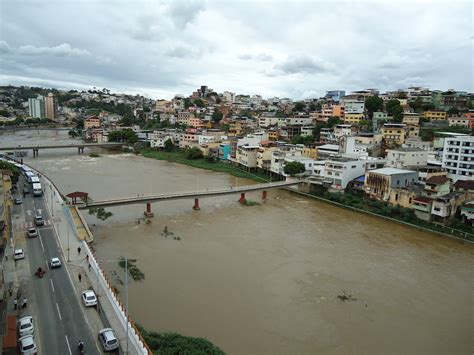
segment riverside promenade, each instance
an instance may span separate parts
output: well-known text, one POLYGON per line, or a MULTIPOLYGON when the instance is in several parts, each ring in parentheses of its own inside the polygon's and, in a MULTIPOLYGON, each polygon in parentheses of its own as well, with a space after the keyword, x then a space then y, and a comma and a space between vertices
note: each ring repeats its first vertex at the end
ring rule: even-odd
POLYGON ((67 205, 61 196, 58 190, 50 180, 40 172, 44 196, 47 207, 52 217, 54 229, 58 239, 70 277, 79 298, 83 291, 90 289, 94 290, 98 298, 97 316, 92 315, 93 319, 90 323, 93 333, 97 334, 102 327, 110 327, 114 329, 119 340, 122 352, 129 354, 152 354, 131 320, 127 321, 126 309, 112 290, 112 287, 100 265, 101 261, 97 259, 87 242, 93 240, 93 236, 79 212, 75 207, 67 205))

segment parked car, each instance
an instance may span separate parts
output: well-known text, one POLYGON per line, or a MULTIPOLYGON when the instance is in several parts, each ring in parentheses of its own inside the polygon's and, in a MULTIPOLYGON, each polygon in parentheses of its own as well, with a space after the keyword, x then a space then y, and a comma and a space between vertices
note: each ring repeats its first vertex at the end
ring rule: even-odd
POLYGON ((38 236, 38 232, 37 229, 33 228, 29 228, 27 232, 27 236, 30 238, 33 238, 38 236))
POLYGON ((20 337, 27 335, 33 335, 34 331, 33 321, 33 317, 29 316, 25 316, 25 317, 20 318, 18 322, 18 332, 20 337))
POLYGON ((42 216, 40 215, 36 215, 34 221, 36 226, 44 226, 44 220, 42 216))
POLYGON ((59 258, 55 257, 50 260, 50 265, 51 269, 57 268, 61 267, 61 263, 59 258))
POLYGON ((14 259, 16 260, 23 259, 25 256, 23 249, 19 248, 14 251, 14 259))
POLYGON ((99 332, 98 339, 102 346, 104 351, 111 351, 115 350, 119 348, 119 343, 113 329, 109 328, 105 328, 100 331, 99 332))
POLYGON ((37 348, 34 339, 32 335, 26 335, 24 336, 19 338, 18 341, 19 349, 22 355, 32 355, 37 354, 37 348))
POLYGON ((18 205, 22 204, 22 199, 18 197, 19 198, 15 198, 14 202, 17 206, 18 205))
POLYGON ((90 290, 89 290, 82 292, 82 298, 85 306, 87 307, 92 306, 96 306, 97 304, 97 299, 95 294, 94 291, 90 290))

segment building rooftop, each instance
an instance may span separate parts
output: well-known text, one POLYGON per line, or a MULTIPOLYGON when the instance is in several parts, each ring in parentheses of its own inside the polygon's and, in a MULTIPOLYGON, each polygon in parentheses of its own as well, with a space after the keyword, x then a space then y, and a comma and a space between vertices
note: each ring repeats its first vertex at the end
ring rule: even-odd
POLYGON ((385 175, 393 175, 410 173, 414 173, 415 171, 401 169, 395 168, 382 168, 378 169, 370 170, 369 173, 375 173, 385 175))
POLYGON ((474 190, 474 180, 458 180, 454 183, 454 187, 457 189, 470 190, 474 190))
POLYGON ((403 148, 405 147, 399 147, 401 148, 391 149, 387 149, 387 151, 391 151, 406 152, 423 152, 426 151, 420 148, 413 147, 409 147, 403 148))
POLYGON ((340 150, 339 149, 339 145, 333 144, 325 144, 318 147, 318 149, 337 150, 336 151, 340 150))
POLYGON ((445 176, 433 176, 426 180, 427 185, 428 184, 431 184, 440 185, 444 184, 450 180, 445 176))

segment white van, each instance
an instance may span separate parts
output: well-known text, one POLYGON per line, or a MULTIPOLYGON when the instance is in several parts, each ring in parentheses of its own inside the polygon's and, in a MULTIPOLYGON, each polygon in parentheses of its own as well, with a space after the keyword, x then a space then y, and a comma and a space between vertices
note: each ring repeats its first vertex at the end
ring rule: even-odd
POLYGON ((43 192, 42 194, 42 188, 40 183, 33 183, 33 196, 37 197, 38 196, 42 196, 43 192))

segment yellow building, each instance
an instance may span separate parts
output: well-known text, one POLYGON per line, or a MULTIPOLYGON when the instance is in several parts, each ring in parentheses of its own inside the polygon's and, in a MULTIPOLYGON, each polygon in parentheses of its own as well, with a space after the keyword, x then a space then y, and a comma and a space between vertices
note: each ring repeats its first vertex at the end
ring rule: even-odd
POLYGON ((269 140, 273 141, 277 141, 279 138, 279 131, 277 130, 269 130, 267 131, 269 139, 269 140))
POLYGON ((356 124, 363 120, 364 120, 365 117, 363 113, 345 113, 344 119, 344 123, 349 124, 356 124))
POLYGON ((407 133, 407 129, 405 124, 389 123, 385 123, 382 128, 381 131, 383 139, 387 145, 399 145, 404 144, 407 133))
POLYGON ((430 120, 430 121, 435 120, 446 120, 447 118, 447 112, 441 111, 425 111, 423 115, 424 115, 424 118, 430 120))
POLYGON ((229 123, 229 132, 228 132, 230 136, 239 136, 243 133, 243 129, 241 121, 237 120, 234 121, 229 123))
POLYGON ((312 147, 308 146, 309 147, 304 147, 302 153, 303 156, 316 160, 317 160, 317 149, 316 147, 312 147))

